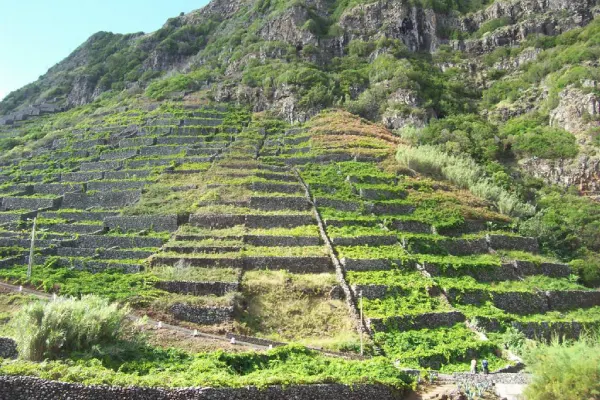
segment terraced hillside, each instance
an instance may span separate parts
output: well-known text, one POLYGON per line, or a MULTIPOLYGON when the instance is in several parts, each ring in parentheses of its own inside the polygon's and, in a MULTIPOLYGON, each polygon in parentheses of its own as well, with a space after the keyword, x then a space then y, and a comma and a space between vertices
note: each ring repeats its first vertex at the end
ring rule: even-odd
POLYGON ((489 204, 447 183, 419 176, 395 161, 396 149, 404 144, 387 130, 341 111, 327 111, 300 128, 231 106, 170 102, 60 114, 34 118, 1 130, 3 138, 43 129, 53 131, 29 148, 17 149, 5 156, 1 171, 0 278, 4 281, 62 295, 94 294, 133 305, 136 313, 205 332, 232 336, 264 345, 290 342, 357 355, 362 331, 366 355, 382 354, 402 367, 464 372, 473 357, 489 359, 492 370, 516 363, 504 349, 504 332, 516 329, 533 339, 557 334, 576 338, 584 329, 600 325, 600 293, 577 284, 569 267, 539 254, 537 239, 515 235, 509 218, 491 210, 489 204), (31 279, 26 276, 33 220, 37 229, 31 279))

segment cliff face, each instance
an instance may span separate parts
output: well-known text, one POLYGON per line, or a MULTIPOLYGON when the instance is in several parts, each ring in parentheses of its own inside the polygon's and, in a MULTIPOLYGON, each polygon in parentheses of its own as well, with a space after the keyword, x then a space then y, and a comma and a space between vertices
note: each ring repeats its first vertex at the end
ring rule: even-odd
MULTIPOLYGON (((186 84, 165 85, 168 90, 179 93, 201 90, 217 101, 237 103, 250 106, 253 111, 270 111, 292 123, 305 121, 325 107, 341 106, 366 118, 380 122, 392 129, 426 126, 431 119, 458 113, 477 113, 500 124, 517 117, 540 110, 548 116, 551 124, 574 133, 583 147, 582 154, 594 161, 596 156, 586 148, 591 142, 589 131, 597 126, 600 96, 587 79, 560 88, 558 96, 549 89, 550 81, 523 82, 521 90, 513 90, 508 99, 497 99, 493 104, 486 101, 486 91, 495 86, 518 81, 526 68, 544 55, 548 41, 535 42, 534 37, 551 38, 590 24, 600 13, 600 0, 525 0, 495 1, 480 10, 434 9, 418 6, 419 1, 395 0, 364 1, 310 0, 297 1, 275 0, 214 0, 203 9, 169 19, 161 29, 150 34, 118 35, 98 33, 36 82, 9 95, 0 105, 0 115, 26 109, 32 105, 49 102, 65 108, 87 104, 108 91, 138 95, 157 79, 168 82, 175 74, 203 70, 202 85, 195 78, 186 84)), ((552 181, 577 182, 580 176, 594 176, 594 162, 586 161, 587 167, 540 167, 536 174, 552 181)), ((536 162, 523 164, 528 171, 535 169, 536 162)))
MULTIPOLYGON (((10 95, 0 105, 0 113, 4 114, 30 104, 57 97, 68 107, 86 104, 105 91, 135 87, 142 77, 141 87, 145 85, 150 77, 172 70, 185 72, 193 65, 200 64, 215 56, 213 48, 208 55, 205 48, 212 42, 219 42, 241 30, 254 35, 266 42, 283 42, 300 50, 308 46, 315 46, 320 54, 313 59, 320 64, 327 64, 332 58, 344 56, 349 43, 355 39, 370 40, 380 37, 398 39, 412 52, 422 51, 435 52, 442 44, 449 44, 455 49, 477 54, 489 52, 500 46, 515 45, 533 33, 554 35, 588 23, 596 13, 597 0, 528 0, 494 3, 485 9, 466 16, 454 11, 445 13, 413 6, 402 0, 387 0, 359 4, 345 10, 337 17, 333 15, 332 2, 327 0, 311 0, 287 5, 277 1, 275 8, 269 1, 229 1, 215 0, 202 9, 180 17, 170 19, 161 30, 148 35, 115 35, 103 33, 94 35, 71 55, 51 69, 35 83, 10 95), (468 35, 476 31, 487 22, 507 17, 511 24, 481 39, 467 40, 449 40, 444 33, 450 30, 468 35), (109 70, 122 68, 125 76, 112 77, 109 70), (126 69, 112 64, 127 63, 126 69)), ((225 61, 238 49, 226 46, 219 49, 218 59, 225 61)), ((275 99, 263 102, 265 108, 279 108, 275 99)), ((230 67, 226 74, 234 78, 240 71, 230 67)), ((255 97, 242 90, 238 100, 255 97)), ((293 116, 287 116, 291 120, 299 120, 293 116)))

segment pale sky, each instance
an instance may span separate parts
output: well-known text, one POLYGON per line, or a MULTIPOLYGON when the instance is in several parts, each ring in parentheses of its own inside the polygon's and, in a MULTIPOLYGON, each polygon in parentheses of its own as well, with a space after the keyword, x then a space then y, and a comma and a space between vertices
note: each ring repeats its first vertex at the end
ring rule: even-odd
POLYGON ((152 32, 160 28, 168 18, 177 16, 182 12, 188 12, 203 7, 209 0, 171 0, 167 1, 155 0, 33 0, 0 0, 0 100, 12 91, 34 81, 51 67, 62 60, 93 34, 99 31, 108 31, 116 33, 152 32))

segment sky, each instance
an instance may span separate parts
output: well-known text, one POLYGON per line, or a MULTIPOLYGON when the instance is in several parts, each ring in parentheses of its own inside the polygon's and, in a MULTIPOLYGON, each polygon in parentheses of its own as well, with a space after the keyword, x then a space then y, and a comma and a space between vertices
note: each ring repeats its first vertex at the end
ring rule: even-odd
POLYGON ((151 32, 160 28, 168 18, 177 16, 182 12, 188 12, 203 7, 209 0, 35 0, 0 0, 0 100, 10 92, 36 80, 51 67, 66 57, 93 34, 99 31, 107 31, 117 33, 151 32))

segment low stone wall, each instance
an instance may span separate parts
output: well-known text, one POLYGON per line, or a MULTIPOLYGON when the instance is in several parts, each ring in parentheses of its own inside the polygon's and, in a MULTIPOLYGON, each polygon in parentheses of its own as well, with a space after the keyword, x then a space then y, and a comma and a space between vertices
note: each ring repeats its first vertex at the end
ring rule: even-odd
POLYGON ((232 306, 228 307, 198 307, 180 303, 173 304, 169 310, 173 316, 177 319, 202 325, 216 325, 232 321, 234 308, 232 306))
POLYGON ((526 261, 514 261, 513 264, 516 270, 516 273, 520 276, 544 275, 556 278, 568 278, 571 273, 570 267, 566 264, 549 263, 545 263, 537 264, 532 262, 526 261))
POLYGON ((296 183, 298 182, 297 178, 293 175, 289 174, 279 174, 267 172, 260 172, 256 173, 257 177, 269 180, 276 181, 291 182, 296 183))
POLYGON ((398 243, 398 239, 396 235, 371 235, 367 236, 342 237, 335 237, 331 238, 333 245, 340 246, 374 246, 393 245, 398 243))
POLYGON ((284 269, 293 273, 318 273, 331 272, 332 270, 331 261, 329 257, 323 256, 316 256, 312 257, 308 256, 306 257, 248 257, 243 259, 243 265, 244 269, 249 270, 265 269, 272 270, 279 270, 284 269))
POLYGON ((214 229, 229 228, 238 225, 243 225, 246 219, 244 215, 226 214, 192 214, 190 216, 189 223, 194 226, 214 229))
POLYGON ((114 247, 123 248, 136 248, 159 247, 164 243, 164 240, 159 238, 146 237, 126 236, 121 237, 119 236, 106 236, 93 235, 89 236, 80 236, 78 240, 79 247, 86 248, 110 248, 114 247))
POLYGON ((568 321, 546 322, 537 322, 501 321, 495 318, 483 317, 476 317, 477 327, 489 332, 499 332, 503 331, 504 327, 508 325, 522 332, 528 339, 543 340, 550 340, 556 337, 568 339, 578 339, 582 333, 588 332, 592 330, 600 328, 600 322, 584 322, 568 321))
POLYGON ((146 186, 153 183, 152 181, 140 180, 120 180, 116 181, 95 181, 87 183, 87 191, 101 191, 105 192, 112 191, 125 191, 129 190, 142 189, 146 186))
POLYGON ((219 258, 203 257, 185 258, 185 255, 179 256, 164 256, 160 255, 152 258, 150 264, 154 266, 159 265, 174 266, 182 260, 183 260, 187 266, 194 267, 217 268, 244 268, 244 261, 242 258, 220 257, 219 258))
POLYGON ((63 195, 70 192, 82 192, 85 187, 83 184, 75 184, 53 183, 49 183, 47 184, 37 184, 33 185, 33 193, 37 194, 56 195, 63 195))
POLYGON ((401 199, 406 197, 407 193, 402 190, 377 189, 365 188, 360 188, 359 193, 360 197, 366 200, 382 200, 401 199))
POLYGON ((321 244, 321 239, 317 236, 276 236, 254 235, 244 235, 244 242, 254 246, 277 247, 286 247, 309 246, 317 246, 321 244))
POLYGON ((352 289, 356 297, 360 296, 360 292, 362 295, 365 299, 373 300, 371 299, 380 299, 386 297, 390 292, 390 288, 386 285, 353 285, 352 289))
POLYGON ((88 212, 87 211, 77 212, 59 211, 52 211, 40 213, 39 216, 50 219, 57 218, 61 218, 74 221, 101 221, 108 217, 118 215, 118 212, 110 211, 88 212))
POLYGON ((119 160, 131 158, 137 156, 139 152, 137 149, 120 149, 118 150, 106 151, 100 154, 100 160, 119 160))
POLYGON ((156 138, 154 137, 137 137, 133 138, 123 139, 119 141, 119 147, 124 148, 130 147, 145 146, 151 146, 155 144, 156 144, 156 138))
POLYGON ((132 170, 110 171, 104 172, 104 178, 107 179, 117 180, 122 179, 128 179, 145 178, 153 174, 155 171, 140 169, 137 170, 132 170))
POLYGON ((431 225, 427 224, 417 221, 409 221, 395 220, 391 223, 391 227, 396 230, 402 232, 416 233, 423 234, 430 234, 433 232, 433 228, 431 225))
POLYGON ((368 213, 372 213, 378 215, 390 214, 391 215, 405 215, 410 214, 414 212, 415 207, 410 205, 404 204, 399 204, 393 203, 389 204, 385 203, 376 203, 372 204, 367 204, 366 207, 368 213))
POLYGON ((311 204, 307 201, 305 197, 289 197, 285 196, 277 197, 276 196, 270 197, 263 197, 253 196, 250 200, 250 207, 261 210, 270 211, 293 210, 308 210, 311 208, 311 204))
POLYGON ((87 234, 93 234, 100 231, 104 231, 104 227, 100 225, 82 224, 54 224, 52 225, 44 225, 43 227, 48 230, 52 232, 68 233, 87 234))
POLYGON ((451 327, 460 322, 464 322, 466 318, 463 314, 457 311, 451 311, 453 312, 431 313, 427 313, 415 315, 411 315, 383 318, 373 318, 367 320, 368 326, 375 331, 387 331, 391 329, 398 330, 415 330, 427 328, 431 329, 446 326, 451 327))
POLYGON ((363 400, 367 399, 390 400, 402 400, 406 393, 380 385, 359 385, 349 386, 337 384, 308 385, 302 386, 275 386, 262 389, 247 387, 237 389, 229 388, 202 388, 170 389, 126 387, 92 386, 43 380, 31 377, 0 376, 0 400, 127 400, 293 400, 363 400))
POLYGON ((490 247, 495 250, 510 250, 530 252, 535 253, 539 252, 539 247, 538 242, 536 238, 523 237, 519 237, 500 235, 487 235, 486 238, 488 242, 490 247))
POLYGON ((85 209, 96 207, 103 208, 121 208, 136 203, 141 198, 142 194, 140 190, 126 190, 128 191, 98 192, 93 194, 83 193, 69 193, 65 194, 62 204, 64 208, 85 209))
POLYGON ((252 191, 275 193, 280 193, 295 194, 303 192, 303 188, 298 184, 288 183, 290 184, 281 183, 257 182, 253 182, 251 186, 252 191))
POLYGON ((123 259, 144 259, 149 257, 155 253, 151 251, 141 250, 108 250, 97 248, 87 248, 65 247, 58 247, 56 250, 56 255, 66 257, 95 257, 98 259, 114 260, 123 259))
POLYGON ((128 169, 145 169, 153 167, 166 166, 170 166, 173 162, 177 163, 181 163, 182 159, 181 158, 177 159, 169 158, 162 158, 160 159, 147 159, 129 160, 125 162, 125 167, 128 169))
POLYGON ((490 266, 454 269, 455 268, 447 268, 441 272, 441 267, 433 263, 425 262, 422 266, 423 269, 433 276, 458 277, 467 275, 472 277, 481 282, 487 282, 509 280, 518 280, 518 275, 514 265, 509 263, 498 266, 490 266))
POLYGON ((596 306, 600 306, 600 291, 569 291, 550 291, 546 292, 549 310, 563 311, 580 308, 588 308, 596 306))
POLYGON ((85 162, 80 165, 80 171, 84 172, 93 171, 103 171, 116 170, 121 169, 123 165, 122 161, 102 161, 100 162, 85 162))
POLYGON ((8 338, 0 337, 0 358, 9 359, 13 359, 18 357, 17 344, 13 339, 8 338))
POLYGON ((453 378, 457 381, 463 383, 469 383, 473 385, 480 383, 499 384, 516 384, 520 385, 529 384, 532 378, 531 374, 519 373, 501 373, 481 374, 459 373, 454 373, 453 378))
POLYGON ((400 266, 411 269, 415 266, 401 260, 383 259, 357 259, 343 258, 339 261, 341 261, 347 271, 367 271, 384 270, 388 270, 392 268, 392 266, 400 266))
POLYGON ((488 246, 485 239, 454 239, 450 238, 444 239, 406 238, 402 240, 404 245, 410 252, 415 253, 433 254, 461 256, 467 255, 482 254, 488 253, 488 246))
POLYGON ((104 220, 104 225, 110 229, 120 228, 125 231, 134 230, 140 231, 141 230, 153 230, 157 232, 169 231, 170 232, 178 230, 178 220, 176 215, 172 215, 170 216, 143 216, 121 217, 109 217, 104 220))
POLYGON ((100 171, 96 172, 82 172, 62 173, 59 179, 63 182, 87 182, 95 180, 99 180, 104 178, 104 172, 100 171))
POLYGON ((289 215, 247 215, 244 220, 247 228, 254 229, 286 228, 293 228, 306 225, 314 225, 316 222, 313 216, 309 214, 304 214, 296 215, 293 214, 289 215))
POLYGON ((527 338, 534 339, 538 339, 550 340, 555 337, 570 339, 577 339, 584 333, 592 329, 597 329, 600 327, 600 323, 582 323, 573 321, 571 322, 513 322, 510 324, 515 328, 524 333, 527 338))
POLYGON ((315 205, 318 207, 327 207, 334 208, 339 211, 352 212, 358 211, 361 207, 361 203, 350 201, 344 200, 332 199, 324 197, 315 197, 315 205))
POLYGON ((230 292, 238 291, 239 287, 239 283, 235 282, 197 282, 175 281, 162 281, 155 284, 156 287, 162 290, 173 293, 186 294, 198 296, 210 295, 223 296, 230 292))
POLYGON ((54 209, 59 207, 61 203, 62 199, 61 197, 55 198, 33 198, 11 197, 6 197, 2 199, 2 209, 7 210, 16 210, 27 209, 31 210, 48 209, 54 209))
POLYGON ((490 301, 498 308, 513 314, 525 314, 544 313, 549 310, 547 297, 542 293, 516 292, 492 292, 480 290, 460 290, 452 289, 445 292, 447 296, 453 301, 463 304, 470 304, 479 305, 484 303, 490 301))

